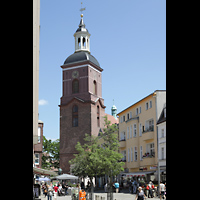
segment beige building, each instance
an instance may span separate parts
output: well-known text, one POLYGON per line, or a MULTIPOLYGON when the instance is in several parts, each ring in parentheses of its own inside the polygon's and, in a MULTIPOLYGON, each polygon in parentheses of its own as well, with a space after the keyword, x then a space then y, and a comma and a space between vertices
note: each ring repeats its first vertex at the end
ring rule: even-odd
POLYGON ((38 103, 39 85, 39 41, 40 23, 40 0, 34 0, 33 3, 33 145, 38 143, 38 103))
POLYGON ((156 124, 166 102, 166 90, 157 90, 140 100, 124 110, 118 113, 119 119, 119 131, 120 151, 123 155, 124 167, 124 171, 123 175, 127 178, 136 177, 148 180, 157 180, 157 177, 153 174, 156 172, 158 160, 157 159, 157 131, 156 124))

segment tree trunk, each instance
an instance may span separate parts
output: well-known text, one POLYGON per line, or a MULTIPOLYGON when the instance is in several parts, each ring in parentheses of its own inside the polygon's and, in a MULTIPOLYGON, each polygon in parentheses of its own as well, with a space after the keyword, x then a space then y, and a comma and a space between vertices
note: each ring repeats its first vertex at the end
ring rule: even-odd
POLYGON ((113 178, 108 176, 108 187, 107 200, 113 200, 113 181, 111 179, 113 178))
POLYGON ((94 200, 94 187, 92 179, 94 177, 90 178, 91 188, 90 187, 90 192, 88 193, 89 195, 89 200, 94 200))

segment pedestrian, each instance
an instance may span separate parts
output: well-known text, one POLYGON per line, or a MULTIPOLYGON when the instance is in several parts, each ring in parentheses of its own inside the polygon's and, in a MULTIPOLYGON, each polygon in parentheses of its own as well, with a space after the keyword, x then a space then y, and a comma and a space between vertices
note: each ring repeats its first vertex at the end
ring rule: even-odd
POLYGON ((143 189, 142 191, 142 187, 138 187, 138 189, 136 195, 135 200, 144 200, 144 198, 147 198, 146 195, 145 196, 143 189))
POLYGON ((67 183, 64 185, 65 189, 65 194, 68 195, 68 192, 67 192, 69 185, 68 187, 68 183, 67 183))
POLYGON ((119 184, 117 180, 114 184, 116 191, 117 194, 119 191, 119 184))
POLYGON ((79 196, 79 200, 86 200, 86 193, 84 189, 82 189, 81 191, 80 189, 79 196))
POLYGON ((47 195, 47 200, 52 200, 53 192, 53 187, 51 185, 47 185, 48 190, 47 195))
POLYGON ((57 200, 57 192, 58 188, 55 184, 54 189, 54 200, 57 200))
POLYGON ((132 193, 132 184, 130 179, 129 177, 127 183, 129 187, 129 193, 132 193))
POLYGON ((152 198, 153 198, 152 189, 152 184, 151 179, 148 185, 149 187, 149 191, 148 198, 152 198), (150 196, 151 197, 149 197, 149 196, 150 196))
POLYGON ((107 183, 105 183, 104 188, 105 194, 107 191, 107 183))
POLYGON ((85 189, 85 186, 83 180, 81 183, 81 189, 85 189))
POLYGON ((48 190, 46 183, 43 185, 43 193, 45 196, 46 198, 48 190))
POLYGON ((133 189, 133 194, 136 194, 137 190, 137 181, 135 180, 134 179, 132 183, 133 189))
POLYGON ((159 189, 160 193, 160 199, 161 200, 161 198, 162 198, 166 199, 165 194, 165 186, 162 181, 160 181, 160 185, 159 189))

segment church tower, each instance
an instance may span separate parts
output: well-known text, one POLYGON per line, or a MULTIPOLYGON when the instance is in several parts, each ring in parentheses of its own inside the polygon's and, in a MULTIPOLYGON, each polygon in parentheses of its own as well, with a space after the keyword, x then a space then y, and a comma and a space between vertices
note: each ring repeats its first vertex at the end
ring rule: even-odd
POLYGON ((78 28, 74 34, 75 42, 75 52, 66 59, 61 67, 62 69, 62 96, 60 100, 60 167, 64 173, 69 173, 70 169, 69 160, 74 158, 73 154, 77 153, 75 147, 78 141, 83 145, 84 141, 85 133, 96 136, 99 134, 99 130, 104 128, 104 121, 105 111, 104 100, 102 97, 102 73, 103 69, 101 68, 99 63, 95 57, 91 55, 90 50, 90 34, 86 28, 83 19, 82 13, 80 23, 78 28))

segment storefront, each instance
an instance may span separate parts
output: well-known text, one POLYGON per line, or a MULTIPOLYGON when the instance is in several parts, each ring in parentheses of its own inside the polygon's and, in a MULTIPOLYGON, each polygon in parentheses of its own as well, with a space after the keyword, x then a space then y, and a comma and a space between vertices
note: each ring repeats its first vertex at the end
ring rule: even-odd
POLYGON ((125 188, 127 186, 125 186, 128 179, 135 179, 139 182, 148 182, 153 179, 153 178, 155 171, 144 171, 146 172, 142 171, 144 172, 139 172, 123 173, 121 175, 123 180, 123 184, 125 188))

